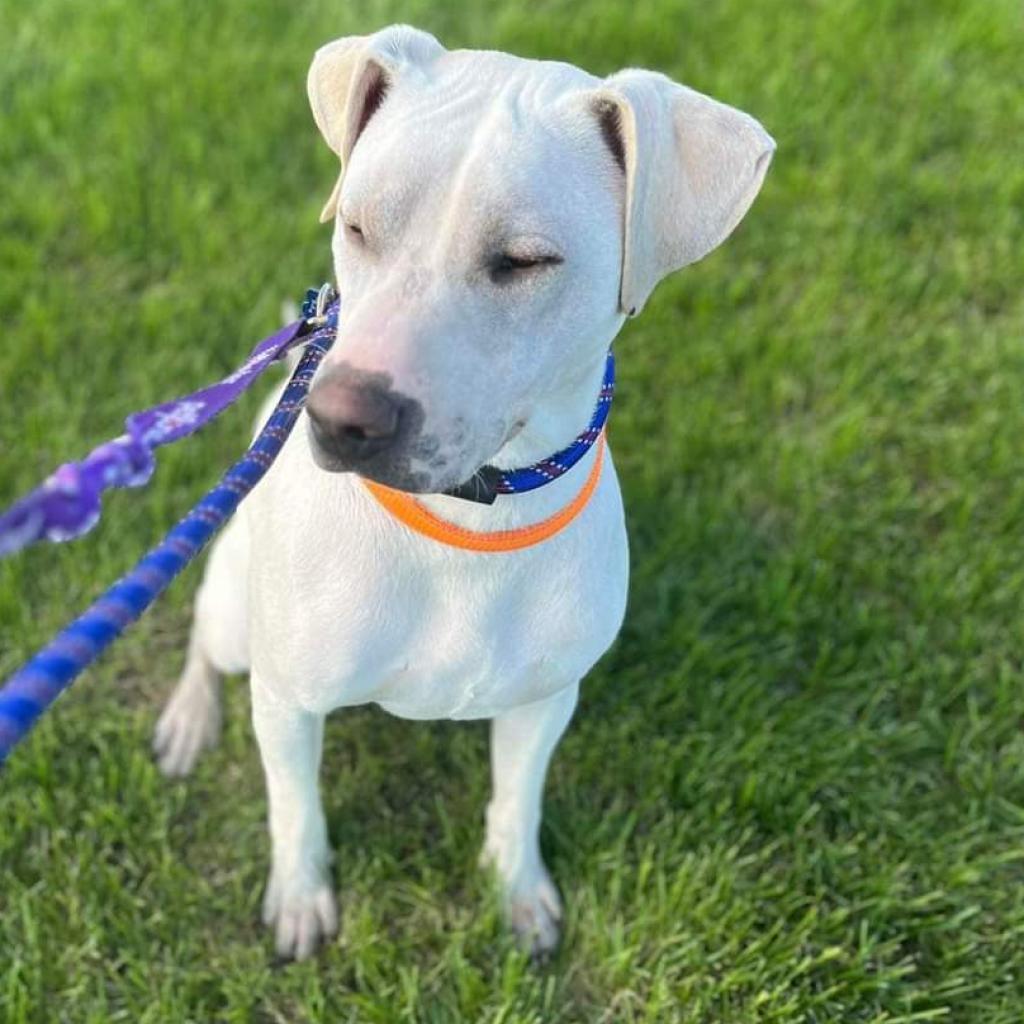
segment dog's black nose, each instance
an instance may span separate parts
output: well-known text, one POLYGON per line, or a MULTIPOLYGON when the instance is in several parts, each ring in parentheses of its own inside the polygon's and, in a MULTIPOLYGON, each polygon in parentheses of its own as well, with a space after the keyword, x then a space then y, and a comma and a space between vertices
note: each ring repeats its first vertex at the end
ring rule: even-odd
POLYGON ((398 436, 402 405, 397 398, 372 382, 361 381, 344 372, 329 371, 311 389, 306 406, 315 441, 325 451, 345 463, 356 463, 378 455, 392 445, 398 436))

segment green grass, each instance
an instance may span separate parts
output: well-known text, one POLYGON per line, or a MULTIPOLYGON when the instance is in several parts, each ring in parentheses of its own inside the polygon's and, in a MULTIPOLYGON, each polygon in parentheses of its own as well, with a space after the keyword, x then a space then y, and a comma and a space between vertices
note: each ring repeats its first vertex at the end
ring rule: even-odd
MULTIPOLYGON (((630 610, 620 641, 592 675, 551 775, 543 845, 570 906, 564 949, 548 967, 532 968, 502 933, 492 895, 474 867, 487 789, 484 726, 406 723, 372 710, 339 713, 328 725, 323 786, 344 916, 342 937, 311 964, 278 968, 256 914, 268 858, 262 781, 242 682, 231 686, 226 740, 188 783, 165 783, 147 755, 154 716, 180 666, 195 570, 57 706, 0 778, 0 1021, 6 1022, 714 1022, 1017 1022, 1024 1019, 1024 703, 1020 614, 1024 596, 1024 293, 1023 28, 1019 0, 765 0, 493 3, 120 0, 9 0, 0 10, 0 504, 116 430, 126 411, 190 389, 228 369, 275 323, 280 300, 329 275, 328 233, 315 222, 334 170, 306 109, 303 78, 312 50, 326 39, 403 19, 434 31, 445 42, 569 60, 604 74, 627 64, 656 67, 758 115, 780 142, 776 163, 747 223, 719 253, 667 283, 619 341, 621 387, 612 426, 635 561, 630 610)), ((110 497, 102 529, 71 547, 34 550, 0 565, 0 675, 10 671, 160 535, 242 445, 253 401, 199 438, 165 453, 149 490, 110 497)))

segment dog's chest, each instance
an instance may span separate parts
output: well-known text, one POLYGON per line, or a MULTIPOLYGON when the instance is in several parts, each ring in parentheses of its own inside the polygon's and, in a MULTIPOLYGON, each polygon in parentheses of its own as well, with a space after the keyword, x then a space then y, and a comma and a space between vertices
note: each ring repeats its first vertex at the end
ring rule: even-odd
POLYGON ((412 718, 486 717, 542 698, 578 680, 613 641, 624 611, 627 563, 620 502, 613 478, 574 528, 526 552, 492 554, 459 551, 409 532, 372 504, 351 480, 323 477, 322 490, 301 503, 282 503, 282 494, 268 495, 252 514, 251 637, 254 670, 266 684, 282 689, 310 710, 327 711, 335 707, 375 702, 394 714, 412 718))

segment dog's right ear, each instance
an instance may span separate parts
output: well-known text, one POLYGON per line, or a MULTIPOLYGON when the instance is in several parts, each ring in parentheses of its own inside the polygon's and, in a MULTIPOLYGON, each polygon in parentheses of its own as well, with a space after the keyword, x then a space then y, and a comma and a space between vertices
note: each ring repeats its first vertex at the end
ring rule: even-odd
POLYGON ((342 172, 320 216, 321 223, 331 220, 336 214, 344 172, 356 142, 370 120, 383 103, 389 90, 400 75, 414 68, 424 68, 446 50, 431 34, 404 25, 393 25, 369 36, 352 36, 339 39, 320 48, 316 53, 308 73, 307 92, 315 121, 328 146, 340 157, 342 172))

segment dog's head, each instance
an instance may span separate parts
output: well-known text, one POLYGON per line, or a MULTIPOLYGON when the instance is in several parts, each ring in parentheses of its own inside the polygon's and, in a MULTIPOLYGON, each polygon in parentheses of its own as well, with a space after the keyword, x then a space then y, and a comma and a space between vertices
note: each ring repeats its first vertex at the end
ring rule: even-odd
MULTIPOLYGON (((352 471, 405 491, 439 492, 464 482, 484 463, 506 465, 513 437, 536 420, 550 419, 564 397, 582 392, 593 404, 606 349, 628 315, 636 315, 661 277, 710 253, 734 229, 759 191, 775 145, 756 120, 653 72, 629 69, 602 80, 568 64, 521 59, 495 52, 445 50, 433 36, 406 26, 393 26, 371 36, 342 38, 316 52, 307 86, 316 123, 343 168, 321 218, 335 221, 333 252, 343 307, 338 337, 313 382, 308 407, 313 455, 324 469, 352 471)), ((582 415, 551 435, 563 445, 582 428, 590 411, 584 403, 582 415)))

